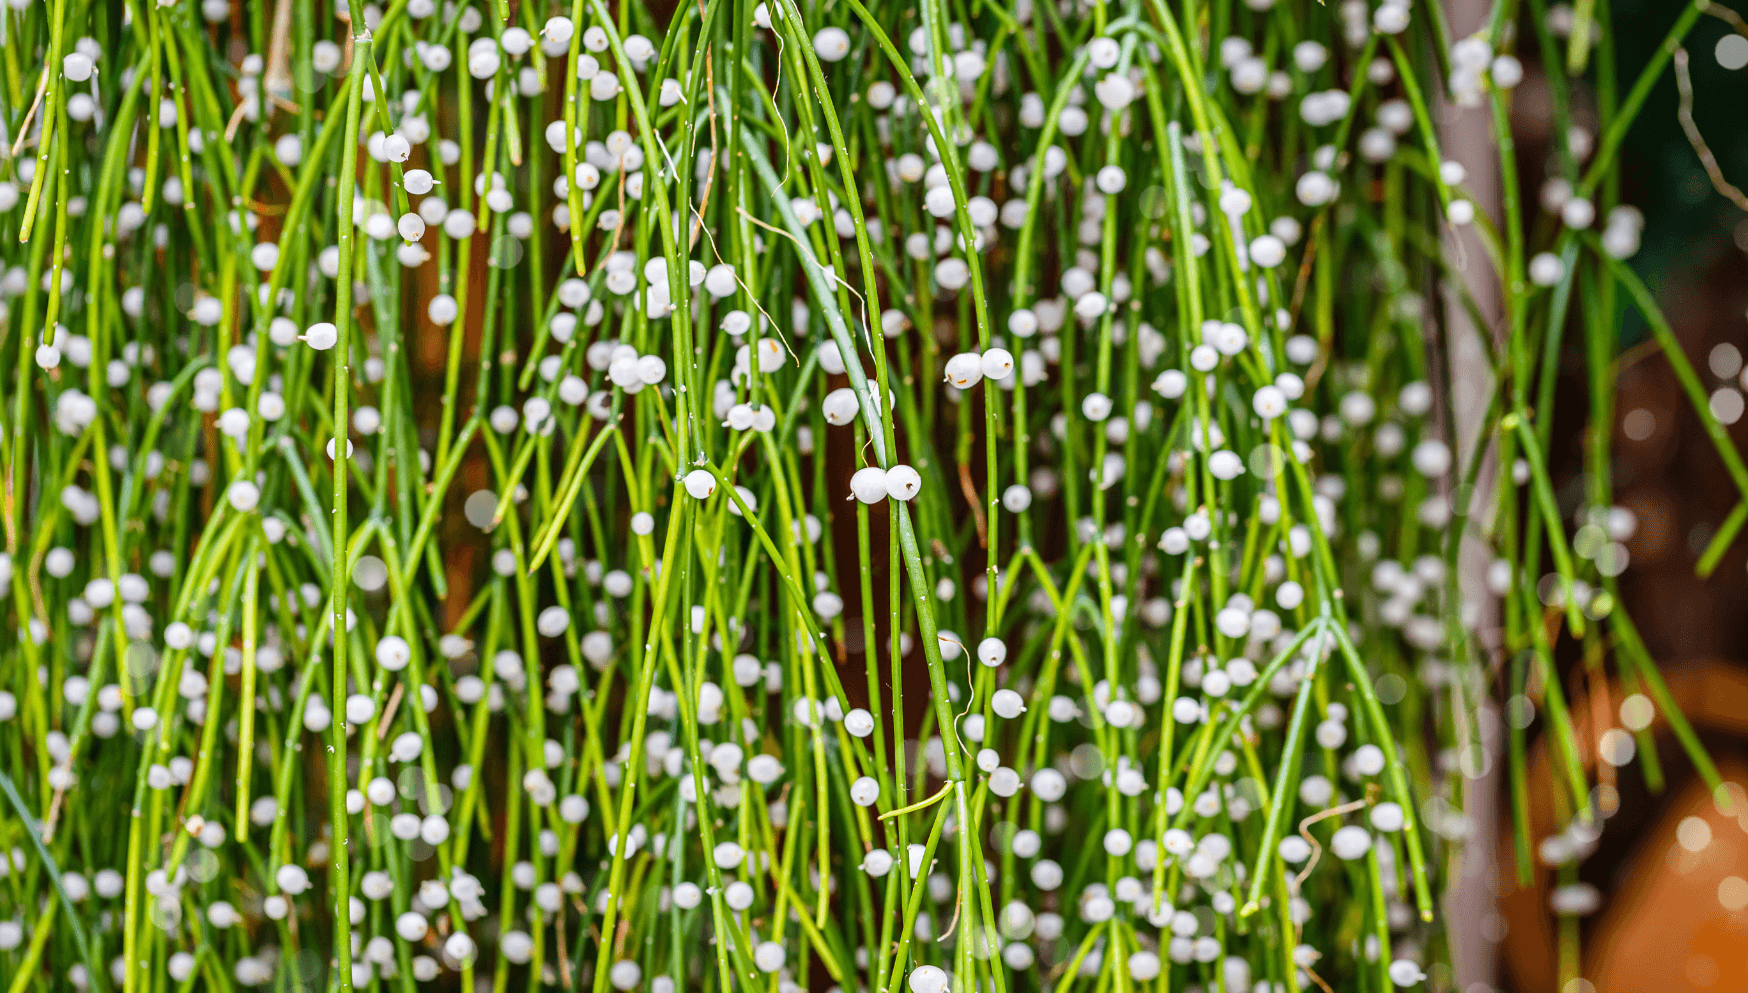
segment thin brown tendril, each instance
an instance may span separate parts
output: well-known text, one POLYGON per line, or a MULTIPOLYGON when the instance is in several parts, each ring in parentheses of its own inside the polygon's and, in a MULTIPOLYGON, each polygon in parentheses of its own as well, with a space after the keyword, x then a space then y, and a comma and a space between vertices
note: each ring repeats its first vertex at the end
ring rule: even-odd
POLYGON ((1709 147, 1693 118, 1693 90, 1688 67, 1689 57, 1685 48, 1677 48, 1673 55, 1673 64, 1679 95, 1678 117, 1690 143, 1705 169, 1714 188, 1741 209, 1748 211, 1748 196, 1725 178, 1714 154, 1709 147))

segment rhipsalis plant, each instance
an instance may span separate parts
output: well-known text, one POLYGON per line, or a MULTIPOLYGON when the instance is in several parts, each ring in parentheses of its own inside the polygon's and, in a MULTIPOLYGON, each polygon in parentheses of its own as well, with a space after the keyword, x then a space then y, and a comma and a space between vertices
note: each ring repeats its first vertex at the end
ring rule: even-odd
MULTIPOLYGON (((1586 852, 1613 807, 1587 757, 1651 759, 1654 713, 1716 780, 1616 597, 1632 516, 1613 505, 1608 474, 1620 313, 1643 312, 1746 496, 1748 476, 1630 260, 1643 220, 1617 194, 1622 137, 1705 2, 1685 8, 1645 74, 1617 83, 1608 3, 1501 3, 1483 33, 1456 39, 1434 3, 1299 0, 476 2, 10 0, 0 18, 0 364, 5 559, 0 560, 0 975, 7 991, 484 990, 1259 991, 1453 989, 1440 898, 1469 833, 1462 780, 1507 768, 1523 874, 1586 852), (1587 487, 1576 515, 1548 475, 1553 387, 1565 334, 1584 337, 1591 397, 1587 487), (1509 120, 1519 52, 1545 66, 1559 147, 1546 176, 1519 176, 1509 120), (1436 129, 1447 104, 1494 122, 1501 210, 1478 209, 1436 129), (1580 742, 1555 648, 1572 640, 1631 692, 1580 742), (1527 829, 1526 734, 1551 741, 1564 833, 1538 855, 1527 829), (1496 272, 1501 320, 1490 326, 1462 277, 1471 266, 1496 272), (1569 128, 1573 88, 1592 90, 1600 129, 1569 128), (1471 312, 1482 330, 1465 353, 1454 328, 1471 312), (1485 393, 1452 388, 1463 360, 1485 393)), ((1569 925, 1596 900, 1570 885, 1554 896, 1569 925)))

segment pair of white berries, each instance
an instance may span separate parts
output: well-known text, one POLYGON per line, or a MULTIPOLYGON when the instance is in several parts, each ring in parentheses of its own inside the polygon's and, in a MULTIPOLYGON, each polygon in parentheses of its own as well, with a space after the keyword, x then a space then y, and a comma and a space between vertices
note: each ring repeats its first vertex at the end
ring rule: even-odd
POLYGON ((898 464, 886 470, 872 465, 859 470, 852 476, 850 485, 852 498, 866 504, 875 504, 888 497, 903 502, 913 499, 920 491, 922 483, 921 474, 908 465, 898 464))
POLYGON ((995 381, 1005 380, 1014 373, 1015 361, 1012 353, 1003 348, 992 348, 985 353, 965 352, 954 355, 945 366, 946 381, 958 389, 969 389, 986 377, 995 381))

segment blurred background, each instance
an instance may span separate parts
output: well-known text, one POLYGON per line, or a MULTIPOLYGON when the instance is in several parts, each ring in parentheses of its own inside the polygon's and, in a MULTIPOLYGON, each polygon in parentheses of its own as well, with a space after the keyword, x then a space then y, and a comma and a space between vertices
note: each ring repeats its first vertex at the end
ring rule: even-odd
MULTIPOLYGON (((1563 820, 1539 806, 1531 823, 1537 856, 1534 886, 1520 889, 1513 863, 1513 829, 1502 793, 1492 802, 1493 822, 1472 846, 1466 870, 1475 874, 1465 919, 1450 922, 1472 946, 1466 993, 1500 990, 1569 993, 1671 993, 1748 990, 1748 750, 1748 538, 1738 538, 1707 579, 1695 574, 1701 554, 1740 498, 1666 360, 1651 346, 1644 319, 1629 308, 1621 315, 1622 360, 1615 405, 1613 479, 1618 502, 1638 520, 1620 587, 1628 611, 1738 802, 1725 813, 1661 722, 1651 725, 1656 753, 1595 770, 1615 811, 1563 872, 1548 865, 1542 845, 1563 820), (1576 882, 1593 886, 1594 900, 1564 927, 1549 905, 1555 887, 1576 882), (1559 966, 1562 943, 1582 966, 1579 979, 1559 966)), ((1727 184, 1748 182, 1748 28, 1739 15, 1748 2, 1728 0, 1703 15, 1685 43, 1692 123, 1715 160, 1715 177, 1683 126, 1676 73, 1666 70, 1638 117, 1623 149, 1624 199, 1646 216, 1641 250, 1629 261, 1654 293, 1739 449, 1748 450, 1743 394, 1748 388, 1748 199, 1727 184)), ((1515 50, 1529 70, 1512 103, 1518 172, 1525 179, 1525 229, 1549 222, 1532 191, 1550 171, 1554 134, 1547 78, 1532 39, 1515 50)), ((1589 404, 1581 329, 1568 328, 1550 460, 1563 512, 1576 512, 1584 500, 1584 420, 1589 404)), ((1612 15, 1615 75, 1624 93, 1687 4, 1676 0, 1602 0, 1612 15)), ((1589 677, 1580 646, 1566 642, 1560 659, 1582 742, 1595 742, 1597 722, 1614 727, 1627 689, 1589 677)), ((1598 133, 1593 73, 1570 82, 1576 148, 1598 133)), ((1446 135, 1474 135, 1489 148, 1452 146, 1459 157, 1494 156, 1480 111, 1446 107, 1446 135)), ((1444 0, 1458 36, 1483 22, 1492 3, 1444 0)), ((1539 739, 1532 738, 1531 797, 1551 797, 1547 757, 1539 739)), ((1566 5, 1548 5, 1550 19, 1572 17, 1566 5)), ((1494 775, 1487 788, 1502 791, 1505 779, 1494 775)))

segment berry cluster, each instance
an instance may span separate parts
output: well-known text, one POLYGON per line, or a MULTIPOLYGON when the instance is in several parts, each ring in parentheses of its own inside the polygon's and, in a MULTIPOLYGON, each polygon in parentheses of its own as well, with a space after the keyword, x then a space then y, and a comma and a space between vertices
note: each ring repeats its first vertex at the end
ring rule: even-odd
MULTIPOLYGON (((1680 723, 1614 592, 1635 522, 1612 502, 1607 453, 1617 300, 1644 311, 1746 494, 1748 478, 1648 293, 1628 268, 1644 219, 1619 201, 1613 158, 1649 83, 1621 98, 1599 73, 1600 137, 1570 123, 1566 51, 1613 67, 1606 3, 1557 12, 1505 3, 1484 33, 1453 40, 1434 4, 1201 1, 943 3, 298 1, 8 2, 0 49, 0 289, 5 551, 0 560, 0 967, 11 990, 506 990, 1226 990, 1452 988, 1436 917, 1447 849, 1470 833, 1461 781, 1506 760, 1521 785, 1525 728, 1540 715, 1556 748, 1564 829, 1542 852, 1568 876, 1612 807, 1586 772, 1551 645, 1568 636, 1614 658, 1632 694, 1603 738, 1613 765, 1646 748, 1652 714, 1680 723), (1598 397, 1583 507, 1563 506, 1546 466, 1554 373, 1566 324, 1582 325, 1598 397), (1539 44, 1562 144, 1538 197, 1520 197, 1507 111, 1526 69, 1512 50, 1539 44), (1495 220, 1440 150, 1431 94, 1496 123, 1505 212, 1495 220), (1458 340, 1449 315, 1473 309, 1461 266, 1496 266, 1507 315, 1502 336, 1458 340), (1455 386, 1452 362, 1485 366, 1485 397, 1455 386), (1493 697, 1510 704, 1509 756, 1491 725, 1493 697), (1482 548, 1483 575, 1459 575, 1462 548, 1482 548)), ((1575 916, 1597 901, 1567 886, 1553 909, 1575 916)))

